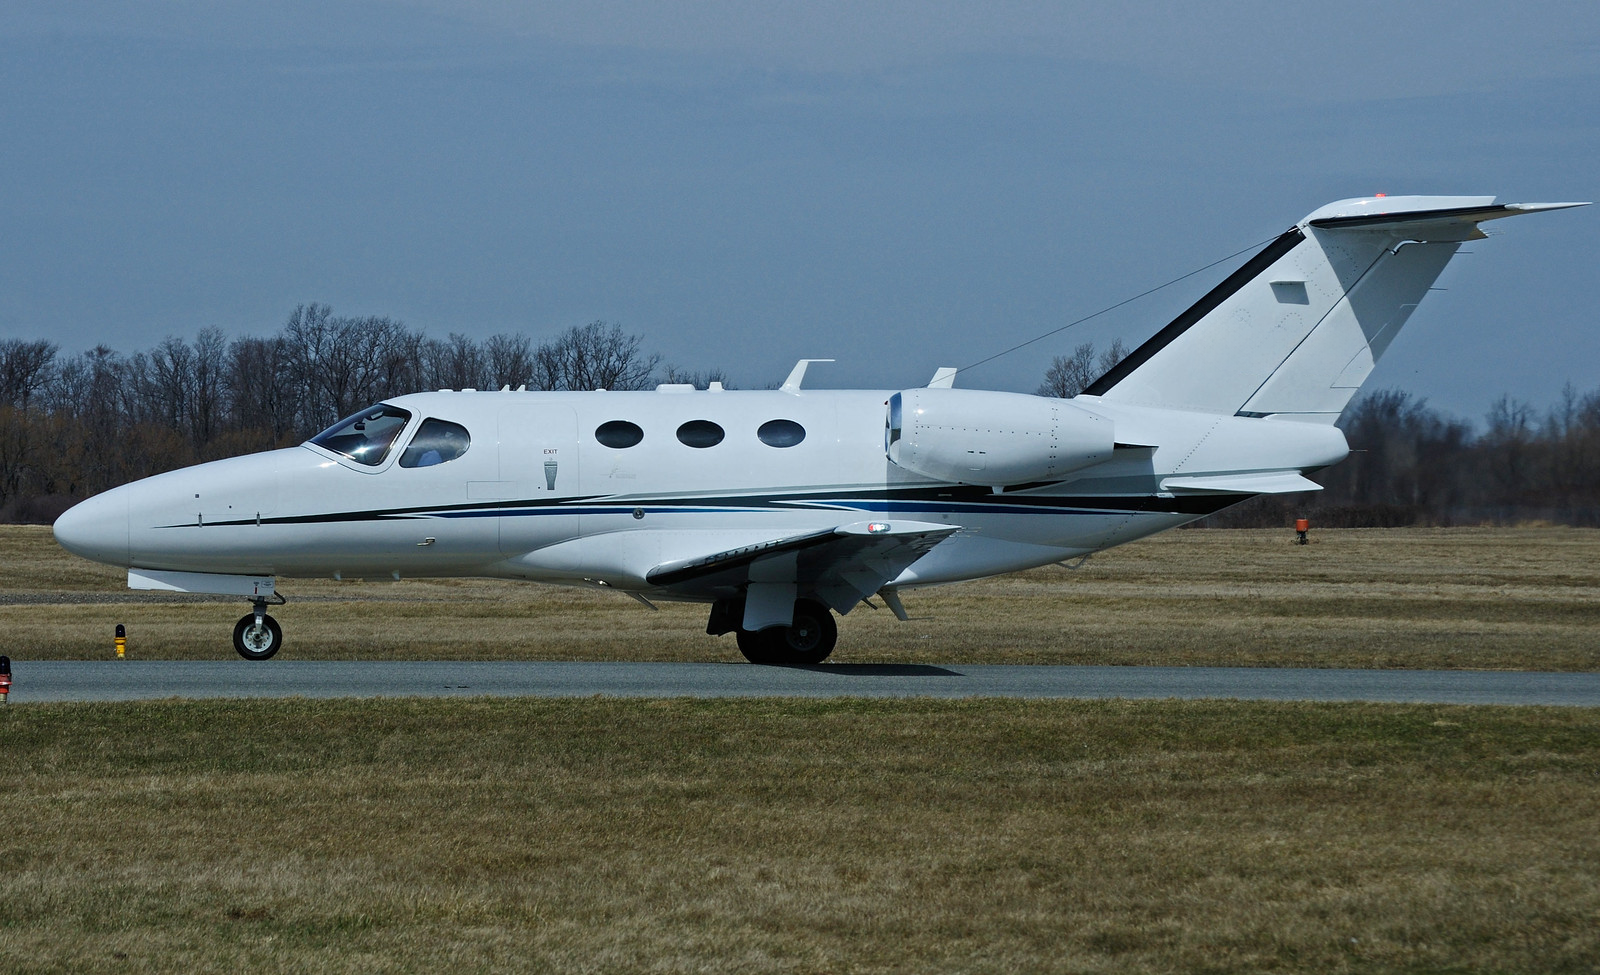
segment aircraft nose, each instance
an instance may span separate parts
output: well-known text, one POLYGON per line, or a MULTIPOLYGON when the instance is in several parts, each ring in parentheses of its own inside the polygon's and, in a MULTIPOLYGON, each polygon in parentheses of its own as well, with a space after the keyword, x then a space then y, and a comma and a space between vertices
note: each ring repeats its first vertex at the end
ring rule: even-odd
POLYGON ((119 489, 113 489, 80 502, 61 515, 52 526, 57 542, 74 554, 99 562, 126 567, 130 562, 129 501, 127 493, 119 489))

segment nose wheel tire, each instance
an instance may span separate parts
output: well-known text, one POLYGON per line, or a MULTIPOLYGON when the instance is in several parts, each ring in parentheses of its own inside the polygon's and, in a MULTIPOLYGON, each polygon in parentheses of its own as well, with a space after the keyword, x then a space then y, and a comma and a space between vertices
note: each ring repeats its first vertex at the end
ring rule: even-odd
POLYGON ((235 627, 233 635, 234 647, 241 657, 248 660, 266 660, 275 655, 283 644, 282 630, 276 620, 269 615, 263 615, 258 626, 255 613, 249 613, 239 620, 235 627))
POLYGON ((787 627, 774 627, 758 631, 739 630, 735 636, 741 652, 752 664, 801 665, 819 664, 830 655, 837 642, 837 627, 830 611, 820 603, 802 599, 796 606, 793 624, 787 627))

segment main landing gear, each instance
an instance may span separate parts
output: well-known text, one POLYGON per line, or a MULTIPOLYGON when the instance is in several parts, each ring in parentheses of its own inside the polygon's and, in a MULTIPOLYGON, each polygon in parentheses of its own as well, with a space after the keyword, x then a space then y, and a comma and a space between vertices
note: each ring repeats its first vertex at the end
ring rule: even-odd
POLYGON ((236 650, 243 659, 258 661, 269 659, 281 649, 283 642, 282 630, 277 621, 265 612, 267 601, 257 598, 253 603, 253 611, 240 619, 234 628, 233 641, 236 650))
POLYGON ((757 631, 745 630, 737 627, 743 616, 743 601, 723 600, 714 605, 706 631, 714 636, 734 631, 740 651, 751 663, 775 665, 808 665, 821 663, 830 655, 837 642, 837 627, 829 608, 811 599, 801 599, 796 604, 792 625, 773 627, 757 631))

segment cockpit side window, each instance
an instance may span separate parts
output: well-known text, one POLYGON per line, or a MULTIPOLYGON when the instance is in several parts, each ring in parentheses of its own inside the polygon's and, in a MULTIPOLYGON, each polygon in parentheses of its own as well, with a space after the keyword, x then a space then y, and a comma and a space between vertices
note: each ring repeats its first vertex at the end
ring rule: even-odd
POLYGON ((464 454, 470 445, 470 435, 467 429, 459 424, 435 418, 428 418, 423 421, 415 435, 400 457, 399 466, 403 468, 429 467, 456 459, 464 454))
POLYGON ((411 418, 409 411, 387 404, 379 404, 342 420, 312 438, 311 443, 343 455, 359 464, 375 467, 383 462, 397 438, 411 418))

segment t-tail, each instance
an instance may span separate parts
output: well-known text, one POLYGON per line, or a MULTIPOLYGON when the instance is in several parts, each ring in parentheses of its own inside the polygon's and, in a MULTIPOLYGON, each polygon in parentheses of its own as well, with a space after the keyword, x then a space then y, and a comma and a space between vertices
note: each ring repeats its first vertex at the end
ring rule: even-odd
POLYGON ((1323 206, 1275 239, 1231 276, 1083 391, 1108 402, 1228 415, 1267 416, 1330 423, 1337 419, 1463 241, 1484 238, 1480 222, 1533 212, 1585 205, 1581 203, 1496 204, 1493 197, 1400 196, 1350 199, 1323 206))

